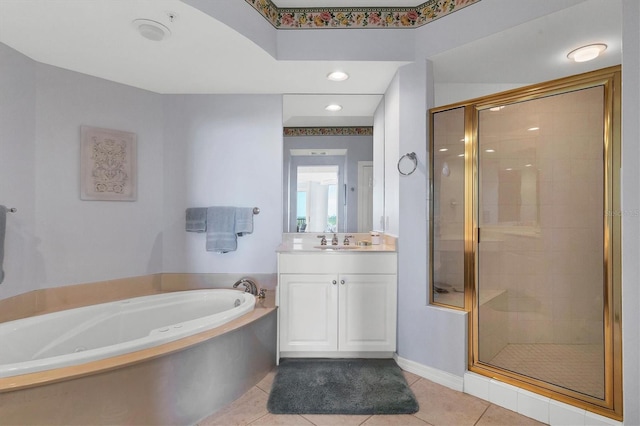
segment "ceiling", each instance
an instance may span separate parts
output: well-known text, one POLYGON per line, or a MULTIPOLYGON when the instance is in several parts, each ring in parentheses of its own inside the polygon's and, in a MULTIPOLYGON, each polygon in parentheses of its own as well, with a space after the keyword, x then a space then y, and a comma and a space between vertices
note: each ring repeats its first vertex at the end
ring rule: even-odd
MULTIPOLYGON (((291 126, 350 125, 370 125, 379 96, 350 96, 356 94, 378 95, 383 94, 397 69, 407 62, 361 61, 278 61, 251 41, 207 14, 178 0, 0 0, 0 41, 37 61, 159 93, 260 93, 299 94, 285 97, 285 121, 291 126), (153 19, 171 28, 171 36, 159 43, 142 38, 131 24, 137 18, 153 19), (335 69, 349 70, 350 79, 339 83, 327 81, 326 74, 335 69), (344 104, 342 112, 325 115, 324 104, 329 101, 344 104), (322 107, 321 112, 306 107, 322 107)), ((588 0, 578 5, 432 57, 436 83, 505 83, 526 84, 546 80, 550 70, 553 78, 620 63, 621 15, 617 0, 588 0), (589 41, 604 41, 610 46, 600 63, 577 67, 566 60, 566 52, 589 41)), ((391 3, 393 7, 416 6, 424 2, 412 0, 273 0, 277 7, 384 7, 391 3)), ((257 13, 247 4, 247 13, 257 13)))

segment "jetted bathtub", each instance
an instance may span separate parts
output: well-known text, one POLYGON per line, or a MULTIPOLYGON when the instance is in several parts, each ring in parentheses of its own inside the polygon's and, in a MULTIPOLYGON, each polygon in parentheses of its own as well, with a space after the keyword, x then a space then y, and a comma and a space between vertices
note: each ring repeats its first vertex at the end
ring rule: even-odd
POLYGON ((252 311, 255 305, 255 297, 249 293, 228 289, 208 289, 159 294, 89 306, 7 322, 0 324, 0 378, 19 375, 70 366, 103 359, 152 347, 193 335, 219 326, 252 311))

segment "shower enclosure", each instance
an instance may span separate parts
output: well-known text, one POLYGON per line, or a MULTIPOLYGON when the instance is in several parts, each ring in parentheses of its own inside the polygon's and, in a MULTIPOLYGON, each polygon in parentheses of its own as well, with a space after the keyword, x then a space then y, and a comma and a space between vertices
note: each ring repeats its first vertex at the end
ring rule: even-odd
POLYGON ((620 273, 620 226, 619 179, 620 103, 619 66, 431 110, 431 187, 432 191, 430 267, 431 271, 431 303, 470 311, 469 370, 617 419, 621 416, 620 273))

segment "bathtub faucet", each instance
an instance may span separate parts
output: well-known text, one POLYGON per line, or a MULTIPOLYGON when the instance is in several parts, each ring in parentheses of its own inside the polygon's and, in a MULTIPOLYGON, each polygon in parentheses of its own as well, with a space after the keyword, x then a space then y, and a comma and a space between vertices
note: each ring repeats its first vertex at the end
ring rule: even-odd
POLYGON ((249 292, 253 295, 258 295, 258 291, 257 286, 254 281, 250 279, 245 277, 246 278, 242 278, 233 284, 233 288, 237 288, 239 285, 243 285, 245 288, 245 292, 249 292))

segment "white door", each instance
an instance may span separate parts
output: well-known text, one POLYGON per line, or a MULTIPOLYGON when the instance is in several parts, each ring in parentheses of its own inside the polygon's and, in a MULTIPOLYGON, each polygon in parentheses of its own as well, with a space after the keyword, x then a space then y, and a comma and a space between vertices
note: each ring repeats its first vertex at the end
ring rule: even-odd
POLYGON ((341 351, 395 351, 396 345, 396 286, 396 275, 377 274, 373 275, 363 274, 339 275, 339 341, 338 345, 341 351))
POLYGON ((323 275, 299 274, 281 274, 279 283, 280 301, 279 309, 280 317, 280 351, 336 351, 338 347, 337 335, 338 329, 337 320, 338 316, 337 307, 338 288, 336 275, 329 274, 323 275))

